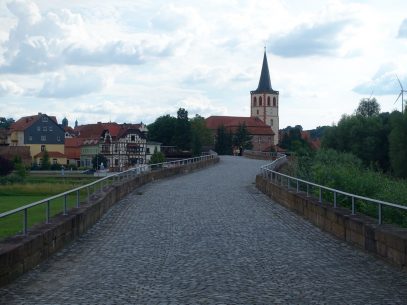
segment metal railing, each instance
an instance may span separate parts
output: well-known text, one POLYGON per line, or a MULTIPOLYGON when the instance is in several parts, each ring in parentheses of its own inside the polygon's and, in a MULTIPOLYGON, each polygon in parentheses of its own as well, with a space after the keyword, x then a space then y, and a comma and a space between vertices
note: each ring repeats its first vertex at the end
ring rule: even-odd
POLYGON ((377 205, 377 215, 378 223, 382 225, 382 214, 383 206, 385 206, 407 211, 407 206, 392 203, 370 198, 361 196, 354 194, 331 188, 281 173, 276 171, 275 168, 285 162, 286 162, 286 155, 280 155, 276 160, 271 163, 261 167, 261 173, 264 178, 275 184, 284 185, 290 190, 294 183, 294 188, 297 193, 301 192, 301 187, 306 188, 306 196, 309 197, 312 189, 317 190, 318 198, 318 202, 322 204, 323 191, 333 194, 333 207, 338 208, 338 201, 337 199, 338 195, 343 195, 346 197, 351 199, 351 214, 356 215, 356 200, 360 200, 368 203, 377 205))
POLYGON ((86 190, 86 202, 89 202, 92 194, 115 182, 119 182, 125 180, 136 177, 142 173, 165 168, 173 168, 198 162, 212 159, 217 155, 211 154, 197 157, 154 164, 147 164, 129 169, 125 171, 108 175, 96 181, 38 201, 32 203, 6 212, 0 213, 0 222, 6 217, 23 212, 22 234, 26 235, 28 231, 28 213, 29 209, 42 205, 46 205, 44 218, 47 225, 51 222, 51 202, 63 197, 63 206, 61 210, 63 215, 67 215, 69 210, 68 208, 67 199, 69 195, 75 195, 75 207, 78 209, 81 203, 80 196, 81 191, 86 190))

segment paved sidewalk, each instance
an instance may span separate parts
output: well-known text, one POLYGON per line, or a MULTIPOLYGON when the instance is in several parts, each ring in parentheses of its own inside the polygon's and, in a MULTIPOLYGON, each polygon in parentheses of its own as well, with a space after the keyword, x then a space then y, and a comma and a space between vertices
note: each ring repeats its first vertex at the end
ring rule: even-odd
POLYGON ((220 164, 194 173, 154 182, 135 191, 110 210, 104 218, 79 240, 12 284, 0 290, 0 304, 407 304, 407 273, 330 236, 267 198, 254 188, 254 179, 260 165, 265 162, 235 157, 222 157, 220 164))

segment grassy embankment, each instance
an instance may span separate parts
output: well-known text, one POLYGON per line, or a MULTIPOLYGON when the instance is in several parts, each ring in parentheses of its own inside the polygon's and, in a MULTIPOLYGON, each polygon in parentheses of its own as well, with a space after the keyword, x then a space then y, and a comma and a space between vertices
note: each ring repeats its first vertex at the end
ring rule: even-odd
MULTIPOLYGON (((58 177, 30 176, 26 178, 25 183, 20 184, 0 185, 0 213, 8 211, 46 198, 89 183, 96 179, 88 176, 82 177, 58 177)), ((20 233, 23 225, 23 212, 19 213, 0 219, 0 239, 20 233)), ((28 210, 28 223, 29 227, 35 224, 40 223, 45 221, 46 213, 46 203, 28 210)), ((64 201, 63 197, 51 201, 51 215, 55 215, 63 211, 64 201)), ((76 206, 76 193, 67 196, 67 202, 68 208, 76 206)), ((85 200, 87 193, 85 189, 79 193, 81 201, 85 200)))

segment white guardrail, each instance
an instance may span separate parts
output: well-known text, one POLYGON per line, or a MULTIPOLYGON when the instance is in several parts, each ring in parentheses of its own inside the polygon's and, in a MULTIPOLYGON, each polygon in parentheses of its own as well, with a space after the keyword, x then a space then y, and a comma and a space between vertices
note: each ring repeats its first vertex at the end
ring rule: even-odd
POLYGON ((75 201, 75 206, 77 209, 80 205, 80 191, 86 190, 86 202, 89 202, 91 194, 92 194, 99 190, 103 190, 104 187, 116 182, 122 181, 122 180, 136 177, 142 173, 163 168, 171 168, 207 160, 212 159, 217 155, 214 154, 203 155, 203 156, 161 163, 144 165, 132 168, 128 170, 106 176, 93 182, 73 189, 32 203, 6 212, 0 213, 0 223, 7 217, 22 212, 23 214, 23 234, 26 235, 28 231, 28 212, 31 208, 46 204, 45 215, 45 223, 50 223, 51 215, 51 202, 62 197, 64 202, 62 211, 63 215, 67 215, 68 209, 67 199, 69 195, 76 195, 75 201))
POLYGON ((338 194, 351 198, 352 206, 352 215, 355 215, 355 200, 361 200, 370 204, 376 204, 378 212, 377 217, 379 224, 382 224, 382 207, 386 206, 402 210, 407 211, 407 206, 387 202, 357 195, 350 193, 327 187, 307 181, 278 172, 274 169, 287 161, 287 155, 279 154, 276 159, 271 163, 261 167, 261 173, 263 177, 276 184, 286 185, 288 189, 292 188, 292 184, 294 184, 298 194, 300 191, 301 187, 306 187, 306 194, 309 198, 311 189, 314 188, 319 191, 319 196, 318 200, 322 205, 322 197, 323 191, 333 193, 333 207, 337 209, 337 198, 338 194))

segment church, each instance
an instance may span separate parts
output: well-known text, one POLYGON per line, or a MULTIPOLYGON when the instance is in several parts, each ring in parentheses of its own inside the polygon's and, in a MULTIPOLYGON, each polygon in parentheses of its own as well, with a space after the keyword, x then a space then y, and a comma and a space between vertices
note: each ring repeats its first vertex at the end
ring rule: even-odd
POLYGON ((206 124, 207 128, 211 129, 215 136, 218 128, 223 125, 225 129, 231 132, 235 132, 240 124, 240 125, 244 123, 252 137, 253 150, 258 151, 269 151, 274 150, 275 146, 279 144, 279 92, 274 90, 271 85, 268 63, 267 58, 266 51, 265 49, 263 59, 259 82, 257 89, 250 92, 250 117, 218 116, 211 116, 206 119, 206 124))

